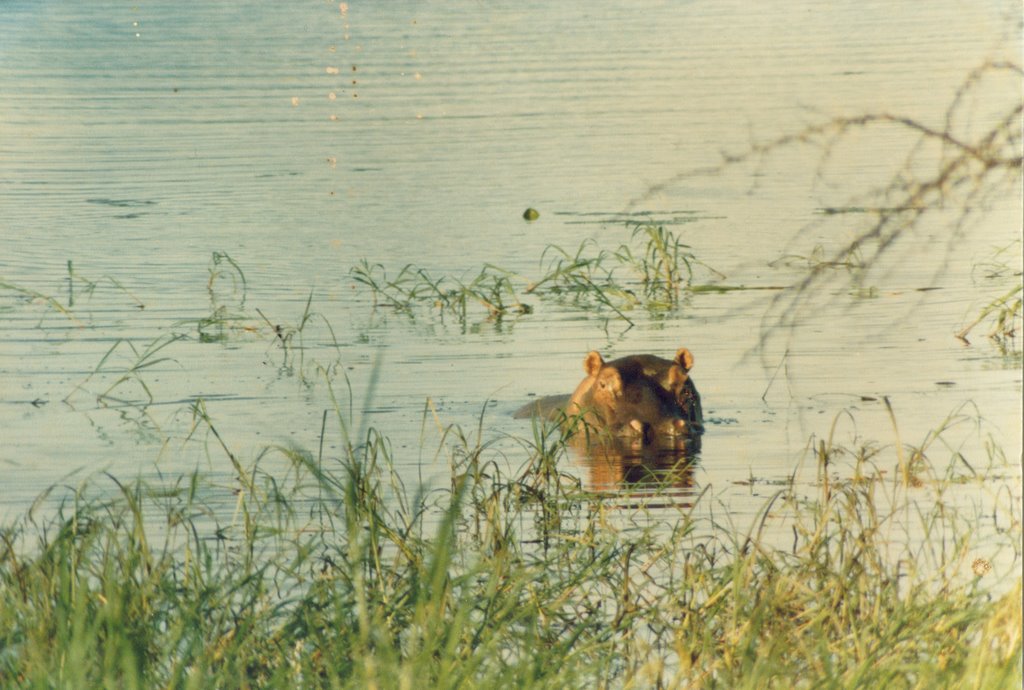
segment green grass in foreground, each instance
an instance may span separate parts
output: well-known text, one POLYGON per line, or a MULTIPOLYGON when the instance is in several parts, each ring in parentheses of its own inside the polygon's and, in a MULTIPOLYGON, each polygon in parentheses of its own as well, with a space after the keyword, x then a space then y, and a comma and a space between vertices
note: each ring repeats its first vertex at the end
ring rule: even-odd
MULTIPOLYGON (((387 439, 372 429, 340 458, 322 458, 294 448, 270 447, 226 487, 197 474, 160 486, 103 479, 70 495, 58 514, 43 519, 31 512, 0 533, 0 688, 129 688, 722 687, 1008 688, 1021 686, 1020 578, 991 595, 983 564, 969 568, 981 520, 952 510, 943 492, 979 478, 937 470, 923 453, 871 447, 850 451, 821 442, 807 457, 819 466, 818 495, 800 496, 792 484, 775 495, 748 530, 725 527, 691 506, 654 510, 589 494, 557 468, 566 450, 557 430, 537 427, 533 439, 519 439, 525 465, 510 475, 497 448, 450 427, 443 443, 452 469, 449 489, 410 494, 392 471, 387 439), (769 521, 792 531, 792 545, 773 547, 762 532, 769 521), (837 479, 833 470, 840 461, 851 464, 850 478, 837 479)), ((1020 514, 1001 517, 997 538, 1019 566, 1020 514)))

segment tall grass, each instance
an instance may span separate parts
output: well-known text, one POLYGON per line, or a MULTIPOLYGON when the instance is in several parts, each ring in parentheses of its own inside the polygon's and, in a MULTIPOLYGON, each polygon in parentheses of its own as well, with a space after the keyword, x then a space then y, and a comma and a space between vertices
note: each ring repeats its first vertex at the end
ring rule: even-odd
POLYGON ((698 503, 657 508, 589 492, 564 470, 568 450, 557 428, 537 421, 533 436, 506 443, 485 440, 484 428, 445 427, 440 451, 451 469, 448 486, 408 490, 397 476, 388 438, 375 428, 354 431, 336 409, 341 455, 332 458, 293 447, 269 446, 246 466, 224 445, 236 471, 230 480, 193 474, 153 484, 101 477, 76 489, 46 518, 40 505, 0 532, 0 687, 230 688, 607 687, 1016 687, 1021 683, 1019 508, 1005 499, 993 507, 1003 528, 980 543, 979 516, 957 510, 941 497, 954 484, 982 480, 982 468, 952 473, 911 449, 914 481, 905 481, 893 449, 837 447, 828 437, 810 444, 806 458, 817 477, 809 494, 796 480, 781 488, 749 525, 729 525, 698 503), (991 559, 1006 582, 996 588, 984 566, 963 564, 977 549, 1010 557, 1011 567, 991 559))

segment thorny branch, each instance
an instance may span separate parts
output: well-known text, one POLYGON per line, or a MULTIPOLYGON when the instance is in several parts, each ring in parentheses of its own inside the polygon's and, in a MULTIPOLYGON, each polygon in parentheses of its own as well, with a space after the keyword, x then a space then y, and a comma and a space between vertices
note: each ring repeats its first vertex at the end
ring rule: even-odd
MULTIPOLYGON (((978 135, 971 135, 962 110, 972 97, 981 99, 982 82, 989 78, 1008 77, 1019 81, 1024 75, 1021 65, 1004 61, 989 61, 972 70, 956 91, 939 127, 909 116, 884 112, 837 117, 767 141, 755 141, 739 153, 722 152, 718 165, 686 171, 648 189, 645 195, 634 204, 663 192, 688 177, 718 174, 743 163, 764 166, 772 154, 791 147, 808 146, 821 150, 818 174, 840 144, 855 132, 894 126, 914 136, 902 165, 886 184, 869 192, 870 205, 848 200, 847 206, 825 209, 825 217, 798 230, 797 238, 844 209, 855 207, 869 219, 849 240, 819 262, 810 265, 805 275, 787 290, 774 296, 767 311, 759 344, 763 345, 778 328, 792 328, 821 285, 834 278, 836 265, 856 267, 845 280, 855 283, 929 214, 939 211, 952 212, 946 239, 947 256, 937 259, 937 274, 941 274, 957 241, 963 238, 969 220, 995 200, 1019 193, 1023 160, 1021 144, 1022 106, 1019 98, 1009 98, 1009 105, 978 135), (930 156, 927 167, 922 165, 922 152, 930 156)), ((924 247, 918 256, 923 256, 928 247, 924 247)))

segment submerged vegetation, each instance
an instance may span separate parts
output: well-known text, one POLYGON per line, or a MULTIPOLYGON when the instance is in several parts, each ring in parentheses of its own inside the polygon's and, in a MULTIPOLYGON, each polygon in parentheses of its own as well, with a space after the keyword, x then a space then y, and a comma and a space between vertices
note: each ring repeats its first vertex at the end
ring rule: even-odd
POLYGON ((827 438, 809 444, 810 492, 795 474, 746 526, 716 518, 708 492, 666 508, 663 502, 592 493, 564 469, 568 452, 556 428, 537 427, 535 439, 521 439, 524 462, 510 471, 504 452, 477 433, 449 426, 441 450, 450 467, 449 487, 408 492, 395 472, 388 440, 375 428, 349 439, 350 423, 338 413, 335 428, 343 452, 335 458, 293 447, 268 447, 246 468, 226 448, 236 472, 231 482, 193 474, 158 484, 101 479, 79 487, 51 517, 36 509, 0 532, 0 683, 5 687, 342 687, 346 688, 481 687, 1015 687, 1021 682, 1020 515, 1016 500, 1004 495, 978 512, 956 506, 947 493, 952 486, 979 485, 1004 466, 940 461, 938 436, 918 448, 839 447, 827 438), (912 473, 898 472, 906 452, 913 455, 912 473))

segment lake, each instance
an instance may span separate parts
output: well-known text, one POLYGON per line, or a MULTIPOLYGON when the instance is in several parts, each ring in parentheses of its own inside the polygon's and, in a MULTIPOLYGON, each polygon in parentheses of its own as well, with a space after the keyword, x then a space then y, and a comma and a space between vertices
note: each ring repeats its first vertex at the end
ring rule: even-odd
MULTIPOLYGON (((389 438, 396 467, 406 481, 443 485, 450 469, 438 444, 447 425, 482 431, 514 466, 521 461, 508 437, 529 436, 530 426, 510 413, 533 396, 570 392, 581 379, 584 354, 692 351, 708 424, 684 497, 705 490, 743 526, 800 464, 810 440, 834 434, 838 443, 920 444, 951 415, 959 420, 932 449, 940 465, 955 453, 984 468, 989 438, 1012 460, 1021 454, 1021 363, 1019 340, 993 344, 978 330, 967 343, 953 336, 1006 288, 984 275, 1000 247, 1019 272, 1020 189, 996 196, 956 234, 946 214, 929 215, 858 284, 839 266, 785 325, 772 329, 780 307, 813 261, 851 238, 870 216, 853 208, 904 164, 916 139, 898 126, 854 134, 824 160, 820 146, 786 146, 769 157, 708 172, 728 155, 841 115, 902 114, 939 128, 969 72, 986 61, 1019 59, 1020 11, 1017 3, 940 1, 901 8, 874 0, 828 7, 792 1, 763 7, 737 2, 440 3, 6 2, 0 5, 0 462, 3 520, 22 513, 47 486, 76 484, 105 470, 118 477, 170 477, 196 468, 230 478, 232 465, 193 405, 200 399, 221 440, 245 464, 270 443, 317 449, 332 389, 354 430, 376 427, 389 438), (695 260, 694 285, 744 288, 687 291, 675 307, 615 311, 527 293, 527 285, 545 274, 553 249, 613 252, 631 241, 632 223, 653 223, 673 231, 695 260), (424 302, 408 315, 380 305, 350 271, 364 260, 396 276, 407 264, 468 283, 488 264, 508 272, 529 313, 496 319, 474 304, 463 321, 424 302)), ((983 131, 1007 103, 1020 102, 1020 79, 987 81, 970 93, 958 131, 983 131)), ((598 487, 630 489, 631 468, 608 471, 574 455, 566 469, 598 487)), ((1019 504, 1020 468, 1012 463, 1006 486, 1019 504)), ((324 440, 327 457, 339 447, 334 423, 324 440)), ((963 491, 967 504, 999 490, 963 491)), ((926 169, 927 151, 908 166, 926 169)))

